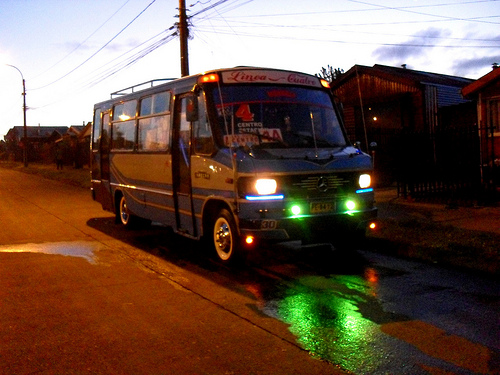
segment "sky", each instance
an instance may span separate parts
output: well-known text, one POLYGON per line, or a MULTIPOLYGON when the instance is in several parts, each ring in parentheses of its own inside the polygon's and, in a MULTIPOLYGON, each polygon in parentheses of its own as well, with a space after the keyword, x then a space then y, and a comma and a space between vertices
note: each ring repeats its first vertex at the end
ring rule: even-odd
MULTIPOLYGON (((235 0, 185 0, 189 20, 189 70, 192 75, 211 69, 239 66, 257 66, 284 69, 316 74, 329 65, 347 71, 355 64, 370 66, 377 64, 400 67, 403 63, 410 69, 477 79, 491 71, 493 63, 500 63, 500 0, 235 0)), ((177 28, 179 0, 0 0, 0 141, 12 126, 23 126, 22 77, 26 84, 27 126, 60 126, 83 125, 92 120, 93 104, 110 98, 110 93, 153 79, 181 77, 180 50, 177 28)))

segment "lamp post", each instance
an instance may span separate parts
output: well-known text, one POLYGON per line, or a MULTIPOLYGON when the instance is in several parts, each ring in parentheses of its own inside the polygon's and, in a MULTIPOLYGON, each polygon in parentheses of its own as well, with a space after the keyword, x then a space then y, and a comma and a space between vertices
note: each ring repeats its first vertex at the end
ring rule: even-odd
POLYGON ((21 74, 23 89, 23 116, 24 144, 23 155, 24 167, 28 167, 28 139, 27 135, 26 116, 26 109, 27 111, 26 103, 26 99, 25 80, 21 71, 16 67, 12 65, 8 64, 5 64, 15 69, 21 74))

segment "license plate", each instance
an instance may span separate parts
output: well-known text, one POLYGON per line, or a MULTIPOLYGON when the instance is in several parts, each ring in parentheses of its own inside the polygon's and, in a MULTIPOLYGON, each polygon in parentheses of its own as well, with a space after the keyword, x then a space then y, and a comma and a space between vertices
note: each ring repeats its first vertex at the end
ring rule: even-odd
POLYGON ((335 205, 334 203, 326 202, 312 202, 310 206, 310 213, 313 214, 324 213, 331 212, 335 210, 335 205))

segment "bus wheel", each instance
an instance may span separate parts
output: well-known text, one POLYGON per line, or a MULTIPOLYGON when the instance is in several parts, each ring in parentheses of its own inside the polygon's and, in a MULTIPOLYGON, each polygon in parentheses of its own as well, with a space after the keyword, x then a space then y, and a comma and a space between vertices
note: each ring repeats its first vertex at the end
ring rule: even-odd
POLYGON ((231 214, 227 209, 222 209, 216 217, 215 221, 213 223, 213 247, 215 248, 215 252, 219 260, 223 263, 230 263, 242 258, 242 251, 239 237, 234 219, 231 214))
POLYGON ((126 227, 128 228, 132 228, 134 226, 135 222, 135 216, 134 216, 129 212, 126 201, 125 197, 122 195, 120 198, 118 214, 120 222, 126 227))

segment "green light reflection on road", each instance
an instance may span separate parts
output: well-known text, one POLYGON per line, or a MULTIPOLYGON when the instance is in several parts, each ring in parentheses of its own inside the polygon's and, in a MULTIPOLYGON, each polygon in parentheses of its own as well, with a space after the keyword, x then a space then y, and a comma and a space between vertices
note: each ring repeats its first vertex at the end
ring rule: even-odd
POLYGON ((335 280, 317 276, 312 276, 299 279, 283 291, 282 298, 273 302, 278 318, 290 325, 290 330, 298 339, 303 348, 320 357, 338 364, 347 369, 354 363, 361 363, 372 362, 375 367, 377 362, 383 355, 373 346, 373 336, 380 333, 378 325, 362 316, 359 310, 358 303, 366 303, 373 298, 373 290, 362 278, 350 276, 336 276, 335 280))

